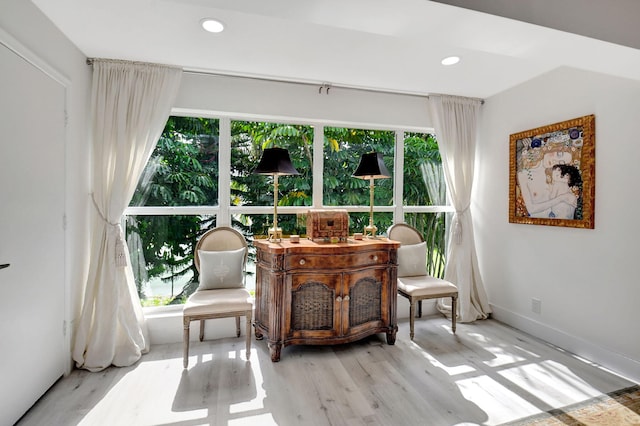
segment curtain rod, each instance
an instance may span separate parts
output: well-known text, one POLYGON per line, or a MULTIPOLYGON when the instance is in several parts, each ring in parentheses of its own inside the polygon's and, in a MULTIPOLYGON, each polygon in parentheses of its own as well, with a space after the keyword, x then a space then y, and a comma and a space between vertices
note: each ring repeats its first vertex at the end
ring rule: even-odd
MULTIPOLYGON (((273 78, 267 77, 245 75, 228 72, 217 72, 208 70, 183 68, 183 73, 215 76, 222 77, 227 77, 259 81, 292 84, 319 88, 320 95, 324 89, 326 95, 331 89, 335 88, 365 92, 396 95, 411 96, 429 99, 429 94, 425 94, 416 92, 392 90, 393 89, 383 89, 336 84, 328 82, 316 82, 273 78)), ((87 65, 92 65, 95 60, 99 60, 101 58, 86 58, 87 65)), ((121 60, 124 62, 142 64, 159 65, 151 63, 121 60)), ((485 99, 476 98, 468 98, 471 99, 478 99, 482 105, 485 99)), ((116 62, 119 60, 111 60, 116 62)))
POLYGON ((97 61, 109 62, 113 63, 122 64, 129 64, 150 66, 161 67, 165 67, 179 69, 183 68, 178 66, 173 65, 163 64, 150 62, 138 61, 127 60, 106 58, 89 58, 89 57, 85 59, 87 65, 91 66, 97 61))

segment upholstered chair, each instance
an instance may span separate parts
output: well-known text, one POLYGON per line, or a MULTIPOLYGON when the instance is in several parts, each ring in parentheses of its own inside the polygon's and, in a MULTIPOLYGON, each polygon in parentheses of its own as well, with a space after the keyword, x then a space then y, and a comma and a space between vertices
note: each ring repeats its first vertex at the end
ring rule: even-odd
POLYGON ((241 233, 232 228, 226 227, 218 227, 208 231, 199 239, 194 252, 194 259, 195 265, 200 274, 200 281, 198 289, 189 297, 183 308, 183 364, 186 369, 188 365, 190 328, 191 321, 200 320, 200 327, 199 340, 203 342, 206 320, 231 317, 235 317, 236 323, 236 336, 240 337, 241 333, 240 322, 240 316, 246 316, 246 358, 250 359, 251 343, 251 333, 253 302, 250 293, 245 287, 245 277, 248 248, 246 240, 241 233))
POLYGON ((453 334, 456 330, 456 320, 458 289, 453 283, 428 275, 426 271, 426 243, 418 230, 408 224, 400 223, 391 226, 387 232, 388 238, 400 242, 401 246, 398 250, 398 276, 397 280, 398 294, 408 299, 410 304, 410 339, 414 339, 414 324, 417 306, 417 317, 422 317, 422 300, 450 297, 452 306, 451 325, 453 334))

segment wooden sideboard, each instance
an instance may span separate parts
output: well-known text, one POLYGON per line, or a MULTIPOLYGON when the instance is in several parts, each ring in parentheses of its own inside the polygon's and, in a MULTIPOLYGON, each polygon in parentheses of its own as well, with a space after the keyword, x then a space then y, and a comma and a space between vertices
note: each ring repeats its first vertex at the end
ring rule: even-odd
POLYGON ((395 344, 397 328, 397 249, 401 244, 381 237, 380 239, 350 240, 340 243, 319 243, 304 239, 295 244, 284 238, 281 242, 270 242, 266 240, 254 240, 257 256, 256 284, 255 333, 257 339, 261 339, 266 335, 272 361, 279 361, 282 347, 299 344, 336 344, 352 342, 373 334, 386 333, 387 344, 395 344))

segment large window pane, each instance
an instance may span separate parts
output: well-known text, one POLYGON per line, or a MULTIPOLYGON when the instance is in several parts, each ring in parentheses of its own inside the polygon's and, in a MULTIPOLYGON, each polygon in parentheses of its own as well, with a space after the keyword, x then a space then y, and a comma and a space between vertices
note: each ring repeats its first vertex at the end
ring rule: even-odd
POLYGON ((219 141, 219 121, 215 119, 171 116, 168 120, 161 137, 144 170, 129 206, 185 206, 204 205, 213 206, 218 204, 218 163, 219 141))
MULTIPOLYGON (((151 156, 139 181, 129 206, 156 207, 218 206, 218 189, 219 119, 171 116, 168 120, 156 147, 151 156)), ((139 215, 126 217, 126 234, 139 295, 144 306, 182 303, 197 287, 198 275, 193 265, 193 247, 201 234, 216 224, 213 216, 183 215, 139 215)))
POLYGON ((436 139, 432 134, 412 133, 405 133, 404 144, 404 171, 403 194, 403 206, 446 206, 446 192, 441 160, 436 139))
MULTIPOLYGON (((378 205, 389 206, 393 204, 393 185, 395 132, 389 131, 353 129, 335 127, 324 127, 323 193, 323 204, 327 206, 345 207, 354 206, 370 206, 369 180, 358 179, 352 176, 358 166, 362 154, 375 151, 382 154, 385 165, 391 174, 390 179, 376 179, 374 183, 374 206, 378 205)), ((364 226, 369 224, 369 214, 350 213, 350 232, 363 232, 364 226)), ((381 235, 392 223, 392 214, 374 213, 374 223, 381 235)))
MULTIPOLYGON (((446 189, 440 155, 435 137, 431 134, 406 132, 404 138, 403 206, 446 206, 446 189)), ((427 271, 430 275, 441 278, 444 276, 444 271, 446 251, 446 220, 449 214, 442 212, 433 213, 405 213, 404 218, 406 222, 419 230, 427 243, 427 271)))
POLYGON ((126 217, 126 234, 137 290, 143 306, 152 306, 184 303, 186 299, 197 288, 198 274, 193 263, 194 249, 197 241, 204 232, 216 226, 215 218, 211 216, 183 215, 131 215, 126 217))
POLYGON ((427 244, 427 273, 435 277, 444 278, 444 271, 446 255, 446 234, 447 222, 451 213, 440 212, 435 213, 405 213, 405 222, 414 227, 421 233, 427 244))
POLYGON ((395 132, 389 131, 353 129, 335 127, 324 127, 323 204, 327 206, 369 206, 369 181, 351 177, 358 165, 362 154, 375 151, 383 154, 385 166, 393 176, 389 179, 379 179, 375 181, 375 194, 374 205, 393 205, 393 183, 395 132))
POLYGON ((252 173, 259 162, 264 149, 275 147, 284 148, 288 150, 292 163, 301 175, 289 176, 283 176, 279 178, 279 188, 278 205, 287 206, 310 206, 312 202, 312 162, 313 128, 309 126, 261 122, 239 121, 231 121, 231 150, 231 185, 232 205, 263 206, 272 206, 274 202, 273 185, 273 180, 272 176, 258 175, 252 173))

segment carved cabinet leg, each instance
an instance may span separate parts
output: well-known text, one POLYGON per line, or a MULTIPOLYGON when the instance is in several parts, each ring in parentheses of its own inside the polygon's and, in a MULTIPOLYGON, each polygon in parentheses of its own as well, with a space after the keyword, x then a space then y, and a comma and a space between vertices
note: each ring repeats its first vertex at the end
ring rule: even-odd
POLYGON ((255 329, 255 334, 256 340, 262 340, 264 336, 263 333, 256 328, 255 329))
POLYGON ((280 360, 281 352, 282 345, 279 343, 269 343, 269 348, 272 362, 277 362, 280 360))
POLYGON ((394 345, 396 340, 396 330, 391 330, 393 331, 387 331, 386 336, 386 338, 388 345, 394 345))

